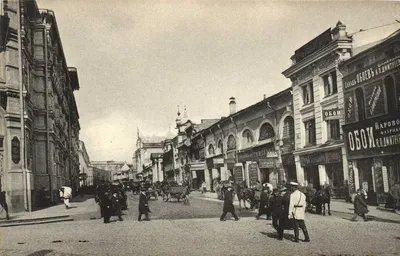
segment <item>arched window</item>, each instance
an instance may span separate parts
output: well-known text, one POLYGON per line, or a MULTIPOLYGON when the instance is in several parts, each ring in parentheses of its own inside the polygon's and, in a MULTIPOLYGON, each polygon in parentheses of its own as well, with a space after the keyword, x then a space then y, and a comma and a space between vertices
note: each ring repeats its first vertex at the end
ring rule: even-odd
POLYGON ((222 140, 219 140, 217 148, 218 148, 220 154, 221 153, 222 155, 223 151, 223 144, 222 140))
POLYGON ((208 148, 208 151, 209 155, 214 155, 215 153, 214 147, 211 143, 208 148))
POLYGON ((390 114, 397 113, 396 104, 396 96, 394 80, 392 76, 388 76, 384 79, 384 83, 386 92, 387 105, 388 113, 390 114))
POLYGON ((263 140, 271 138, 273 138, 275 135, 273 127, 268 123, 266 123, 262 125, 260 129, 260 133, 259 140, 263 140))
POLYGON ((364 120, 365 118, 365 110, 364 97, 364 93, 362 89, 363 88, 357 88, 355 91, 356 102, 357 106, 357 111, 358 121, 364 120))
POLYGON ((253 141, 253 137, 251 131, 247 129, 248 130, 245 130, 242 134, 242 143, 244 147, 250 146, 251 145, 253 141))
POLYGON ((293 117, 289 116, 288 116, 284 119, 283 128, 283 139, 289 139, 294 140, 295 135, 294 132, 294 121, 293 117))
POLYGON ((236 148, 236 141, 234 136, 232 135, 231 135, 228 137, 228 141, 227 146, 228 150, 232 150, 236 148))

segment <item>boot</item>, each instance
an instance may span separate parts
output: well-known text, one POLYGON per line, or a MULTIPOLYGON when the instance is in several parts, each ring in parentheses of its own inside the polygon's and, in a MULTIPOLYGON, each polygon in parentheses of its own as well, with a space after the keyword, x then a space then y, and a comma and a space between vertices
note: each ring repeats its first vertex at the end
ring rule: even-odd
POLYGON ((291 241, 298 243, 299 241, 299 231, 297 230, 298 231, 294 230, 294 234, 295 236, 293 240, 291 241))
POLYGON ((308 230, 304 230, 303 232, 304 234, 304 238, 305 236, 304 242, 310 242, 309 233, 308 235, 308 230))

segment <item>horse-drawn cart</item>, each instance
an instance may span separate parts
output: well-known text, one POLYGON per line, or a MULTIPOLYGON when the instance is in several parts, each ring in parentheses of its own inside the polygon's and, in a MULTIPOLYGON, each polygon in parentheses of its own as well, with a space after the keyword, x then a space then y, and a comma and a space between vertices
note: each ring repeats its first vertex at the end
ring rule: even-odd
POLYGON ((182 199, 185 204, 189 203, 188 191, 188 187, 180 186, 172 186, 167 190, 165 191, 165 195, 163 198, 164 201, 171 201, 171 198, 174 198, 178 200, 178 202, 182 199))

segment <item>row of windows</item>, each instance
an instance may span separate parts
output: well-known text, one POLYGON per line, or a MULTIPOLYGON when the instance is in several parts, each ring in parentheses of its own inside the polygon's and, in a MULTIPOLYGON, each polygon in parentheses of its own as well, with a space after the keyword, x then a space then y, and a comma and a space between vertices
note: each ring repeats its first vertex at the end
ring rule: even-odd
MULTIPOLYGON (((316 134, 315 119, 312 119, 305 122, 304 121, 305 133, 305 142, 306 146, 312 145, 316 145, 316 134)), ((341 138, 340 125, 339 120, 327 120, 327 128, 328 140, 336 140, 341 138)))
MULTIPOLYGON (((282 139, 294 142, 294 119, 290 116, 284 118, 282 139)), ((265 123, 260 127, 259 136, 259 141, 273 138, 275 135, 273 127, 269 123, 265 123)), ((254 139, 252 132, 247 129, 242 132, 242 143, 243 147, 247 147, 253 145, 254 139)), ((232 150, 236 149, 236 140, 234 135, 229 135, 227 142, 227 150, 232 150)), ((222 140, 219 140, 217 146, 217 153, 224 153, 223 143, 222 140)), ((208 154, 213 155, 216 153, 213 145, 211 143, 208 148, 208 154)))
MULTIPOLYGON (((337 75, 336 70, 334 70, 325 75, 322 76, 321 79, 323 83, 324 91, 324 96, 327 97, 333 95, 337 93, 337 75)), ((314 88, 312 80, 311 82, 301 86, 302 93, 303 105, 306 105, 310 104, 314 102, 314 88)))

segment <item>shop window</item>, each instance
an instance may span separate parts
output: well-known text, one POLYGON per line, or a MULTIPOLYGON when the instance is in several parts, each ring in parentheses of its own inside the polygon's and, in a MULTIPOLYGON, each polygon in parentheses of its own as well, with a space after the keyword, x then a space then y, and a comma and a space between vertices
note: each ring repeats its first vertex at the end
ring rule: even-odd
POLYGON ((333 71, 328 74, 322 77, 324 86, 325 97, 327 97, 329 96, 337 93, 337 80, 336 71, 333 71))
POLYGON ((272 138, 275 136, 273 127, 268 123, 264 123, 260 128, 260 133, 259 140, 263 140, 267 139, 272 138))
POLYGON ((357 107, 357 117, 358 121, 364 120, 365 118, 365 110, 364 97, 364 93, 362 89, 363 88, 359 88, 355 90, 355 94, 357 107))
POLYGON ((328 134, 328 138, 333 140, 340 139, 340 124, 339 120, 328 120, 327 122, 328 134))
POLYGON ((392 76, 388 76, 384 79, 384 83, 386 92, 386 96, 388 113, 390 114, 397 113, 396 104, 396 96, 394 80, 392 76))
POLYGON ((245 130, 242 135, 242 143, 243 147, 246 147, 251 146, 252 142, 253 142, 253 138, 252 134, 250 130, 245 130))
POLYGON ((315 123, 315 119, 314 119, 304 122, 305 128, 305 140, 306 146, 311 145, 315 145, 316 143, 316 134, 315 123))
POLYGON ((295 138, 294 131, 294 121, 293 117, 289 116, 284 119, 283 129, 283 133, 282 138, 285 139, 289 139, 294 141, 294 136, 295 138))
POLYGON ((344 177, 342 164, 341 163, 339 164, 329 164, 325 165, 326 171, 328 177, 328 181, 331 186, 335 188, 337 188, 343 186, 344 182, 344 177))
POLYGON ((231 150, 236 149, 236 141, 234 136, 232 135, 231 134, 228 138, 228 141, 227 146, 228 150, 231 150))
POLYGON ((303 104, 306 105, 310 104, 314 102, 313 87, 313 83, 311 82, 307 84, 302 86, 301 87, 303 98, 303 104))

